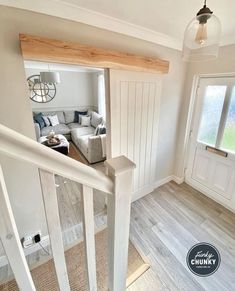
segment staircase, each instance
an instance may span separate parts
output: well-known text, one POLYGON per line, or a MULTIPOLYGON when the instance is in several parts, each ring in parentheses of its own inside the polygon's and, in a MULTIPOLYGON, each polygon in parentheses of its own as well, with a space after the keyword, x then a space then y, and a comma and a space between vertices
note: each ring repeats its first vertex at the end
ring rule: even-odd
MULTIPOLYGON (((67 291, 71 290, 70 288, 65 260, 64 251, 56 191, 54 174, 59 175, 82 184, 83 226, 84 240, 86 255, 86 264, 88 283, 88 291, 97 291, 95 241, 94 228, 93 195, 93 189, 97 189, 107 194, 107 214, 108 236, 108 284, 107 289, 110 291, 122 291, 126 289, 126 279, 128 252, 130 213, 131 198, 133 183, 133 172, 135 164, 123 156, 117 157, 106 161, 107 175, 50 149, 0 124, 0 153, 7 156, 32 164, 38 167, 40 175, 41 186, 45 212, 57 278, 59 286, 61 291, 67 291)), ((12 269, 19 289, 25 291, 32 291, 36 289, 29 270, 21 244, 17 228, 9 198, 3 172, 0 165, 0 238, 12 269)))

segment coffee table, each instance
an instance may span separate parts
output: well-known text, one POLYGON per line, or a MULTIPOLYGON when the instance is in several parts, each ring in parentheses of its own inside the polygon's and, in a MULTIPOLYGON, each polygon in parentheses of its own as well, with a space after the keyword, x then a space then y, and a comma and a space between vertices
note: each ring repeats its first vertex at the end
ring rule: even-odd
POLYGON ((45 136, 43 136, 39 138, 39 142, 44 145, 63 154, 68 155, 69 151, 69 143, 65 136, 61 134, 59 134, 55 136, 60 140, 60 144, 58 145, 53 146, 49 146, 47 143, 47 137, 45 136))

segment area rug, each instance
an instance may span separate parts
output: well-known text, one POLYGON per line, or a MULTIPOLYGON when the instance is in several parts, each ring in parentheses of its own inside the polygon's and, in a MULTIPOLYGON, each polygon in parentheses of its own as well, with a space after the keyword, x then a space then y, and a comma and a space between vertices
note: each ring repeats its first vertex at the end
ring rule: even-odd
MULTIPOLYGON (((74 291, 88 291, 85 262, 84 245, 82 242, 64 251, 66 260, 71 290, 74 291)), ((96 234, 96 254, 97 276, 98 291, 108 291, 107 284, 108 277, 107 264, 107 229, 101 231, 96 234)), ((37 291, 55 291, 59 290, 53 261, 52 259, 33 269, 31 272, 37 291)), ((129 286, 149 268, 149 264, 146 263, 138 252, 134 245, 133 245, 130 240, 129 245, 128 272, 127 277, 127 287, 129 286)), ((16 284, 15 279, 0 286, 0 291, 14 291, 19 290, 16 284)))

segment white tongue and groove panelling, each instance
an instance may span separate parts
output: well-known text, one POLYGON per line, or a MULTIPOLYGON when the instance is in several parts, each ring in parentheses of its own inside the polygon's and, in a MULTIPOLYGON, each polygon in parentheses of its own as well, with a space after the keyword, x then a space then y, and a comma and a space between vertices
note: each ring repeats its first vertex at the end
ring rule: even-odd
POLYGON ((156 181, 157 155, 158 133, 159 114, 162 78, 160 75, 127 71, 110 70, 110 103, 111 125, 111 157, 115 157, 121 155, 125 155, 136 164, 136 168, 134 172, 134 200, 150 192, 154 189, 154 184, 156 181))

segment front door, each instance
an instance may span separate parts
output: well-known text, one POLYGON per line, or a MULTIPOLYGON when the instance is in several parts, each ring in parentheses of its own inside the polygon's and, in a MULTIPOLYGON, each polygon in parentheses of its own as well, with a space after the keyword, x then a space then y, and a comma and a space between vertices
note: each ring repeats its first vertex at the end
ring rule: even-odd
POLYGON ((190 140, 188 161, 186 171, 186 182, 230 209, 235 211, 235 78, 231 77, 216 78, 201 78, 199 84, 196 97, 194 113, 191 129, 191 135, 190 140))

